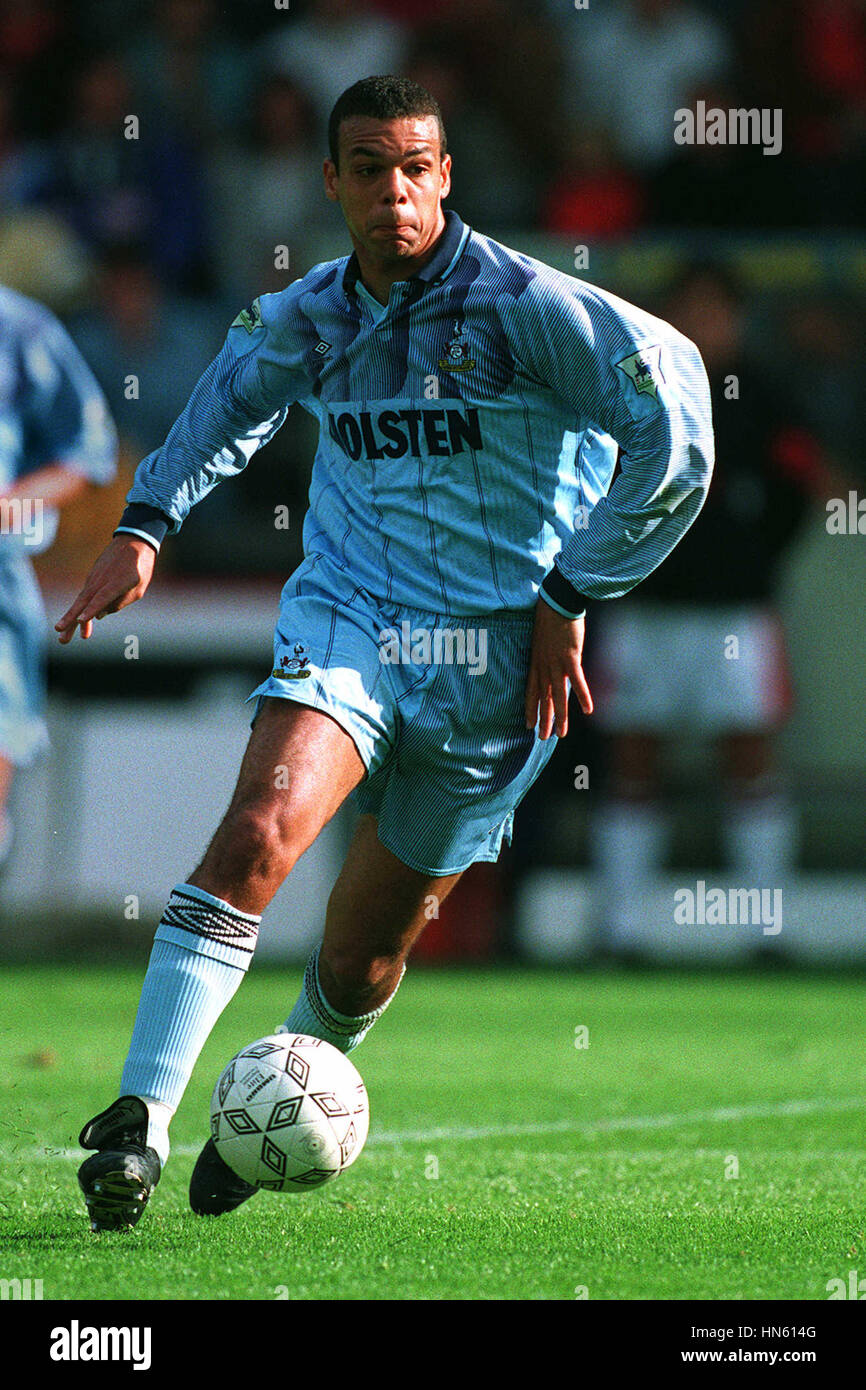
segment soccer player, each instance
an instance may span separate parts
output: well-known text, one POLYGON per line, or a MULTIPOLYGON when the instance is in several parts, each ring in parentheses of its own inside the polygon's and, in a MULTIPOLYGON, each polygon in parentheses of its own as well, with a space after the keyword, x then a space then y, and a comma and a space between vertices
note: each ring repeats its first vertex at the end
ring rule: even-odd
POLYGON ((44 306, 8 288, 0 286, 0 868, 9 858, 14 832, 7 804, 16 769, 30 765, 49 742, 44 720, 44 645, 47 621, 31 557, 46 550, 55 538, 60 508, 78 497, 89 481, 104 484, 114 478, 118 440, 102 393, 74 343, 54 315, 44 306))
MULTIPOLYGON (((663 773, 677 737, 690 733, 713 746, 720 773, 723 847, 728 864, 741 883, 760 888, 785 885, 795 865, 798 825, 778 764, 774 737, 790 713, 791 700, 784 637, 773 599, 781 566, 816 498, 827 495, 827 470, 818 443, 796 419, 796 410, 772 389, 746 350, 744 297, 735 279, 719 265, 698 263, 686 268, 669 293, 666 312, 699 346, 708 374, 713 404, 717 460, 712 494, 698 521, 667 564, 641 584, 634 598, 606 609, 596 634, 594 685, 604 687, 599 720, 609 737, 611 774, 606 798, 593 817, 592 837, 599 892, 598 925, 601 951, 635 961, 642 957, 643 906, 664 860, 670 833, 669 810, 663 795, 663 773)), ((764 949, 779 950, 779 938, 763 938, 764 949)))
MULTIPOLYGON (((361 815, 347 857, 328 903, 322 944, 312 955, 285 1030, 317 1036, 347 1052, 359 1044, 393 999, 431 894, 442 902, 470 863, 496 859, 518 803, 566 731, 569 686, 587 714, 593 705, 581 664, 587 599, 609 600, 631 589, 668 554, 702 505, 713 464, 708 384, 696 347, 668 325, 609 295, 480 235, 444 208, 451 168, 439 108, 427 91, 406 79, 374 76, 349 87, 331 113, 324 191, 342 208, 354 254, 316 267, 281 293, 264 295, 239 315, 163 446, 141 462, 118 530, 57 627, 62 643, 146 593, 161 542, 222 478, 239 472, 298 402, 321 426, 304 529, 305 559, 282 591, 272 672, 256 689, 252 731, 231 803, 200 864, 172 893, 156 934, 117 1101, 83 1127, 81 1144, 96 1151, 78 1172, 94 1229, 131 1225, 142 1211, 168 1156, 168 1127, 204 1042, 250 965, 262 912, 293 865, 351 792, 361 815)), ((229 1172, 208 1140, 193 1173, 189 1197, 195 1212, 215 1214, 235 1207, 256 1190, 229 1172)))

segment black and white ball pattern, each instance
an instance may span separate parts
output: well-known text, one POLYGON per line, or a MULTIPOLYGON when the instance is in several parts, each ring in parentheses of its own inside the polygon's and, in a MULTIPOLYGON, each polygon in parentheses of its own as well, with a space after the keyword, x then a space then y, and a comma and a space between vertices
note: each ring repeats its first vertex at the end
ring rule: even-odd
POLYGON ((214 1089, 211 1105, 211 1133, 220 1156, 239 1177, 264 1189, 280 1192, 301 1192, 332 1179, 356 1160, 366 1140, 369 1122, 369 1102, 362 1078, 349 1058, 328 1043, 306 1035, 276 1034, 260 1038, 240 1051, 225 1068, 214 1089))

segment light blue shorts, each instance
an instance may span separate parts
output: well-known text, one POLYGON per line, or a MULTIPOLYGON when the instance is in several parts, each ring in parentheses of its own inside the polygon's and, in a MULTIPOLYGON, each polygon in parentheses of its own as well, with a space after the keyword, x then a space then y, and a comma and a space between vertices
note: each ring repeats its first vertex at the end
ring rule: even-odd
POLYGON ((265 697, 290 699, 328 714, 351 736, 368 773, 353 795, 357 810, 377 817, 379 840, 404 863, 420 872, 439 877, 459 872, 477 860, 496 861, 504 841, 510 841, 514 811, 555 750, 556 738, 543 741, 525 727, 524 700, 532 631, 531 611, 460 618, 389 605, 373 598, 325 556, 309 556, 284 587, 275 635, 273 672, 248 698, 257 699, 256 716, 265 697))
POLYGON ((45 610, 31 561, 28 557, 15 555, 0 560, 0 756, 16 766, 28 766, 48 744, 48 736, 44 718, 45 685, 44 652, 46 621, 45 610))

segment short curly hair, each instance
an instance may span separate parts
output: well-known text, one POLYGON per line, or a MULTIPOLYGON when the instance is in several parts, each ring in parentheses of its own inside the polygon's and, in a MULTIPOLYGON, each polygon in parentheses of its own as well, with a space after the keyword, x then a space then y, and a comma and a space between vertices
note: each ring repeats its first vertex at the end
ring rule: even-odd
POLYGON ((361 79, 342 93, 332 109, 328 124, 328 138, 330 158, 339 168, 339 127, 343 120, 355 116, 364 116, 376 119, 387 120, 432 115, 438 122, 440 145, 440 156, 444 157, 447 151, 445 130, 441 110, 438 103, 431 93, 418 83, 406 78, 390 75, 380 75, 361 79))

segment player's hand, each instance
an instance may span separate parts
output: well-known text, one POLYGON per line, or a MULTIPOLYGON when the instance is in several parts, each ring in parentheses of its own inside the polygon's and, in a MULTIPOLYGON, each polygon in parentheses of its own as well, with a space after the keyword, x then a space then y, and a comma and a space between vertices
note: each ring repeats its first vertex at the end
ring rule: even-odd
POLYGON ((563 617, 539 597, 536 608, 526 695, 526 728, 534 728, 538 722, 540 739, 547 740, 554 730, 559 737, 564 737, 568 729, 568 707, 569 685, 573 686, 583 713, 590 714, 593 709, 593 700, 581 665, 585 628, 585 618, 571 619, 563 617))
POLYGON ((153 547, 131 535, 118 535, 113 538, 94 564, 81 591, 68 610, 55 624, 61 645, 70 642, 79 626, 83 640, 89 638, 93 629, 93 620, 118 611, 143 596, 151 580, 157 556, 153 547))

